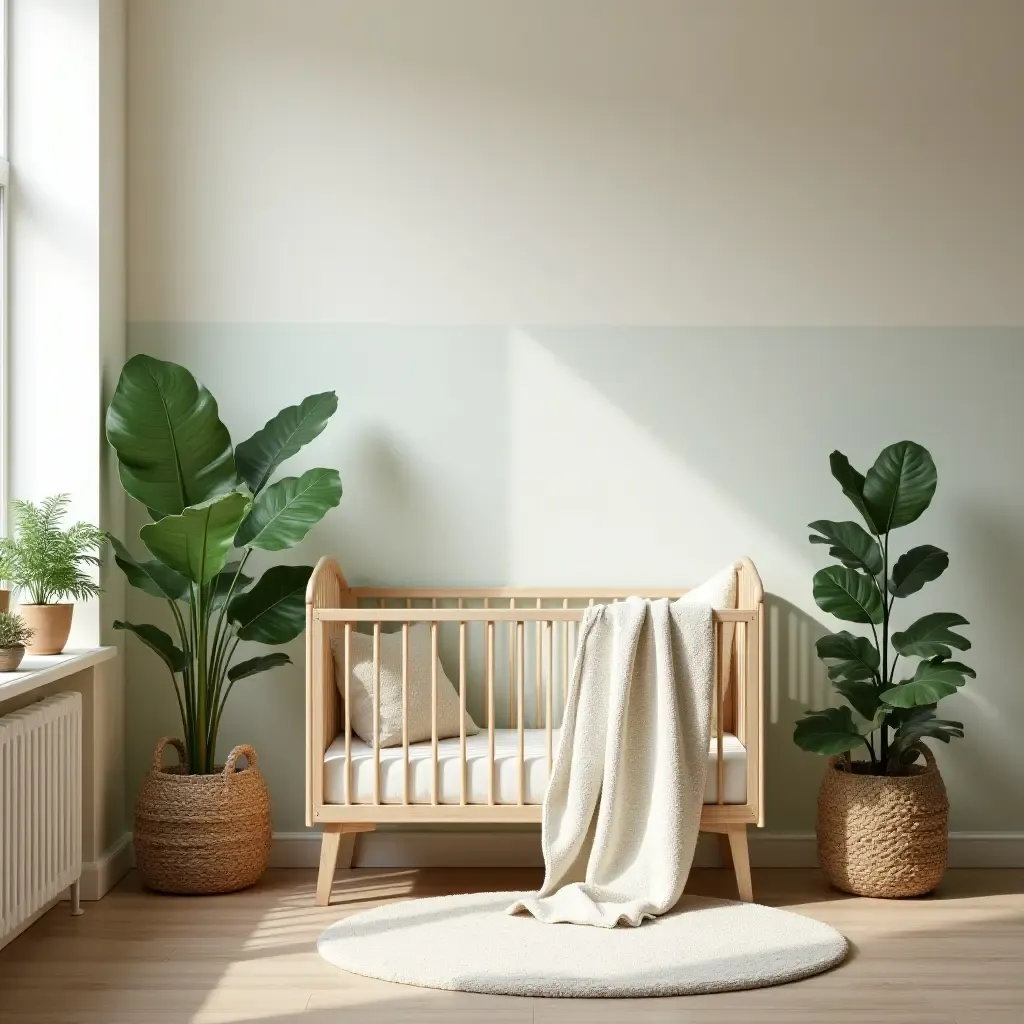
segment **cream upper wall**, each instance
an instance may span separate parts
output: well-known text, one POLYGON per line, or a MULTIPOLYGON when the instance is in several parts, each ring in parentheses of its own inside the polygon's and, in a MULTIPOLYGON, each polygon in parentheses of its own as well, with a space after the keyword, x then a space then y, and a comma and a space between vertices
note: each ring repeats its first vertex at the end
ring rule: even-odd
POLYGON ((762 4, 731 0, 518 0, 130 0, 130 315, 135 321, 674 324, 1009 324, 1024 322, 1024 116, 1023 5, 1017 0, 785 0, 762 4))

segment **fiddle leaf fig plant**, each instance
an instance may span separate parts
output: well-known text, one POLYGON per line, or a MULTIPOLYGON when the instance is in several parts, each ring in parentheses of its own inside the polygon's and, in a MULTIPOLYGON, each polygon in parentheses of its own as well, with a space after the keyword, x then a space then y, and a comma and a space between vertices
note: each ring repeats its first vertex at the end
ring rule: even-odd
POLYGON ((937 472, 930 453, 919 444, 903 440, 884 449, 864 476, 837 450, 830 457, 831 472, 864 522, 813 520, 810 543, 825 546, 837 563, 815 573, 812 594, 818 607, 842 620, 869 627, 870 636, 845 630, 824 635, 815 643, 818 656, 826 666, 831 683, 847 704, 808 712, 795 726, 794 740, 802 749, 830 756, 863 749, 868 759, 867 770, 873 774, 901 774, 918 759, 922 739, 945 741, 963 737, 963 723, 936 717, 937 704, 976 676, 973 668, 953 658, 953 652, 969 650, 971 643, 955 629, 969 624, 963 616, 950 612, 927 613, 899 631, 892 628, 897 601, 913 595, 944 572, 950 560, 946 551, 929 544, 914 547, 894 559, 890 546, 892 531, 916 521, 929 506, 937 486, 937 472), (900 661, 911 674, 896 678, 900 661))
POLYGON ((147 507, 151 521, 140 529, 140 539, 152 558, 136 558, 120 540, 111 537, 116 562, 131 585, 166 602, 174 619, 176 638, 151 623, 114 622, 115 628, 130 631, 160 658, 171 677, 182 721, 189 771, 194 774, 213 773, 222 712, 236 682, 290 663, 287 653, 277 652, 234 661, 241 641, 277 646, 290 642, 305 629, 305 590, 312 566, 271 565, 257 581, 244 571, 253 550, 276 552, 294 547, 341 500, 342 486, 337 470, 316 467, 296 476, 272 480, 279 466, 322 432, 338 406, 335 392, 319 393, 281 411, 247 440, 234 447, 213 395, 183 366, 138 354, 125 364, 106 416, 106 438, 116 452, 120 479, 127 494, 147 507))

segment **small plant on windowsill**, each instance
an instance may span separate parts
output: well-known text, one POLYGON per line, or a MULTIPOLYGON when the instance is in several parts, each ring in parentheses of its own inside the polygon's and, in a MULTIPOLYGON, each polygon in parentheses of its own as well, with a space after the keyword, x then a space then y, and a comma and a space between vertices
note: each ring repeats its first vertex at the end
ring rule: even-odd
POLYGON ((25 645, 32 639, 34 631, 29 627, 20 615, 5 611, 0 611, 0 672, 8 672, 15 671, 20 665, 25 653, 25 645))
POLYGON ((846 456, 836 450, 830 457, 831 473, 865 522, 817 520, 809 524, 812 544, 824 544, 838 562, 815 573, 812 592, 817 606, 840 619, 870 627, 870 637, 844 631, 824 635, 816 642, 817 655, 828 667, 829 679, 846 704, 809 713, 795 725, 794 740, 802 749, 831 756, 819 798, 818 829, 819 851, 826 874, 840 888, 870 896, 916 896, 935 888, 945 868, 948 806, 942 780, 925 738, 947 743, 964 735, 962 722, 936 717, 937 703, 956 692, 976 671, 952 657, 954 652, 968 650, 972 644, 955 629, 968 624, 966 617, 952 612, 931 612, 897 631, 892 628, 897 601, 915 594, 946 571, 948 552, 929 544, 915 546, 895 559, 890 547, 891 531, 915 522, 929 506, 937 486, 937 472, 930 453, 918 444, 903 440, 884 449, 864 476, 852 467, 846 456), (916 659, 912 674, 897 679, 900 660, 916 659), (854 761, 853 750, 868 755, 854 761))
POLYGON ((47 655, 60 654, 67 642, 74 606, 68 599, 84 601, 99 594, 101 589, 89 572, 90 567, 99 566, 98 553, 105 539, 102 531, 88 523, 78 522, 65 529, 60 528, 71 500, 67 494, 59 494, 45 499, 38 505, 30 501, 15 500, 10 503, 12 536, 0 539, 0 578, 10 582, 14 591, 27 598, 19 606, 19 612, 35 635, 26 648, 29 654, 47 655))

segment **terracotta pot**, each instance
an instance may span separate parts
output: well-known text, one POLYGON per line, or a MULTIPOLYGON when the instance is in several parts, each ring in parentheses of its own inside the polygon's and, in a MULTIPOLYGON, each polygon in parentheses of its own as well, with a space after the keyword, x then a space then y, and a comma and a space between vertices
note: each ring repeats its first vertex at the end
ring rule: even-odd
POLYGON ((26 646, 27 653, 34 655, 52 655, 61 653, 66 645, 70 631, 74 606, 71 602, 60 604, 22 604, 16 609, 26 623, 34 632, 33 638, 26 646))
POLYGON ((23 659, 25 654, 25 646, 18 645, 12 647, 0 648, 0 672, 11 672, 16 671, 23 659))
POLYGON ((11 592, 6 589, 0 589, 0 612, 9 612, 11 592))
POLYGON ((850 764, 840 757, 831 758, 819 792, 817 834, 820 863, 830 882, 839 889, 863 896, 891 898, 924 895, 937 887, 946 869, 948 841, 948 801, 944 785, 931 751, 922 744, 926 765, 911 765, 906 776, 876 776, 863 773, 862 762, 850 764))
POLYGON ((230 752, 223 768, 213 775, 189 775, 184 764, 185 750, 181 740, 166 738, 159 740, 150 769, 137 796, 134 813, 134 841, 136 861, 142 882, 150 889, 170 893, 199 895, 232 892, 255 884, 267 868, 271 842, 270 799, 267 787, 258 769, 256 753, 251 746, 239 745, 230 752), (179 764, 172 767, 161 766, 163 748, 170 744, 178 751, 179 764), (244 757, 248 766, 240 771, 236 766, 239 757, 244 757))

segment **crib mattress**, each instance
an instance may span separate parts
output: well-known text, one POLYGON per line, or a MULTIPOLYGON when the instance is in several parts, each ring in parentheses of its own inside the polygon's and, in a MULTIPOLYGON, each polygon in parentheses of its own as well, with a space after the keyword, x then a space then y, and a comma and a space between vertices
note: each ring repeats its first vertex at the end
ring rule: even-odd
MULTIPOLYGON (((518 731, 496 728, 495 739, 494 803, 509 806, 519 802, 518 731)), ((546 731, 524 730, 524 804, 542 805, 548 777, 546 731)), ((466 739, 466 777, 468 804, 488 804, 488 734, 484 731, 466 739)), ((460 739, 456 737, 438 742, 438 803, 448 805, 461 803, 460 739)), ((723 737, 724 759, 724 804, 746 803, 746 750, 735 735, 727 734, 723 737)), ((432 800, 432 745, 428 742, 409 745, 409 803, 430 804, 432 800)), ((352 771, 352 804, 373 804, 374 749, 354 735, 351 739, 352 771)), ((402 746, 380 749, 380 801, 384 804, 402 804, 404 756, 402 746)), ((343 734, 333 742, 325 753, 324 803, 345 803, 345 744, 343 734)), ((711 739, 704 803, 717 803, 716 738, 711 739)), ((557 731, 553 736, 553 751, 557 751, 557 731)))

